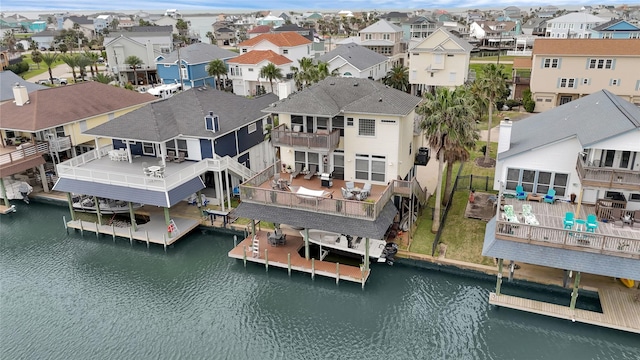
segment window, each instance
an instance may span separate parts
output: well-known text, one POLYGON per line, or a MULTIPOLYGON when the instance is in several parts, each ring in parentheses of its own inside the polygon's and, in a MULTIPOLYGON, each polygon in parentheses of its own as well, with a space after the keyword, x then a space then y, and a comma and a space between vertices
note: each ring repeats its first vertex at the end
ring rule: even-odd
POLYGON ((558 58, 547 58, 543 59, 543 67, 546 68, 559 68, 560 63, 560 59, 558 58))
POLYGON ((347 118, 347 126, 351 127, 354 126, 354 119, 352 118, 347 118))
POLYGON ((629 199, 631 201, 640 201, 640 193, 631 193, 629 199))
POLYGON ((572 78, 561 78, 560 80, 559 87, 562 88, 574 88, 576 84, 576 79, 572 78))
POLYGON ((390 34, 383 34, 383 39, 386 40, 390 40, 390 34))
POLYGON ((613 69, 614 65, 614 59, 589 59, 588 69, 613 69))
POLYGON ((247 49, 245 48, 243 48, 242 51, 242 53, 247 53, 247 49))
POLYGON ((507 168, 506 190, 514 190, 518 184, 521 184, 526 192, 529 192, 541 194, 546 194, 549 189, 552 188, 556 191, 556 196, 565 196, 568 182, 568 174, 550 172, 533 170, 507 168))
POLYGON ((59 126, 55 128, 56 137, 62 137, 66 136, 63 126, 59 126))
POLYGON ((176 152, 176 156, 179 152, 185 153, 185 157, 188 157, 187 144, 186 140, 180 139, 176 139, 178 140, 172 140, 168 141, 165 143, 167 150, 171 150, 175 152, 176 152), (176 143, 177 145, 177 150, 176 147, 176 143))
POLYGON ((14 131, 6 130, 5 129, 5 134, 6 138, 15 138, 16 136, 14 131))
POLYGON ((286 54, 284 55, 288 54, 288 49, 283 49, 283 54, 286 54))
POLYGON ((336 130, 339 129, 340 131, 340 136, 344 136, 344 117, 342 116, 337 116, 332 119, 332 130, 336 130))
POLYGON ((397 122, 394 120, 383 120, 385 119, 381 120, 381 123, 395 124, 397 122))
POLYGON ((184 79, 188 79, 188 70, 187 68, 184 64, 180 66, 181 76, 184 79))
POLYGON ((255 70, 252 68, 248 68, 249 73, 250 72, 253 72, 255 70))
POLYGON ((613 86, 619 86, 620 84, 620 79, 611 79, 610 81, 610 85, 613 86))
POLYGON ((142 149, 143 155, 147 155, 154 156, 155 154, 155 148, 153 143, 143 142, 142 145, 142 149))
POLYGON ((355 165, 355 178, 359 180, 368 180, 375 181, 384 182, 386 177, 385 172, 386 158, 382 156, 360 154, 356 154, 355 165))
POLYGON ((359 119, 359 135, 362 136, 375 136, 375 120, 373 119, 359 119))
POLYGON ((365 34, 365 40, 371 40, 372 38, 372 34, 365 34))
POLYGON ((589 79, 587 78, 583 78, 582 80, 582 84, 584 85, 588 85, 589 83, 589 79))
POLYGON ((251 123, 253 124, 249 124, 247 128, 249 134, 254 132, 257 130, 257 126, 256 123, 251 123))
POLYGON ((449 75, 449 82, 455 82, 456 80, 456 72, 450 72, 449 75))
POLYGON ((298 132, 299 132, 303 131, 304 127, 304 120, 303 116, 299 115, 293 115, 291 116, 291 120, 292 130, 298 132))
POLYGON ((86 120, 83 120, 79 122, 79 126, 82 133, 83 132, 87 130, 87 124, 86 120))

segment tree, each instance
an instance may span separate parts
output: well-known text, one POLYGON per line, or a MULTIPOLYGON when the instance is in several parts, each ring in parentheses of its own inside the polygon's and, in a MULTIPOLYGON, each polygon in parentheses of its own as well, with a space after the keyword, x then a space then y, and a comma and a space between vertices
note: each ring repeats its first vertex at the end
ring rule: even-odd
POLYGON ((40 69, 40 65, 39 64, 43 61, 42 54, 38 50, 34 50, 33 52, 32 50, 31 57, 32 61, 37 64, 38 68, 39 69, 40 69))
POLYGON ((218 90, 222 90, 221 80, 221 76, 227 74, 227 68, 223 61, 219 59, 215 59, 210 62, 207 66, 207 71, 209 76, 215 76, 217 79, 217 86, 218 90))
POLYGON ((179 34, 183 36, 187 34, 188 32, 188 23, 186 22, 182 19, 178 19, 176 22, 175 26, 178 31, 179 34))
POLYGON ((424 102, 417 108, 416 113, 423 116, 420 126, 430 146, 436 153, 438 160, 438 175, 436 192, 435 213, 433 219, 432 232, 437 232, 440 226, 440 211, 442 200, 442 179, 446 153, 453 150, 461 144, 467 144, 468 139, 478 137, 471 134, 475 131, 475 126, 473 126, 475 107, 469 92, 460 89, 452 90, 443 87, 438 89, 435 95, 427 92, 424 102))
POLYGON ((138 85, 137 70, 143 63, 143 61, 138 57, 134 55, 131 55, 126 58, 124 62, 132 68, 134 72, 134 85, 138 85))
POLYGON ((502 65, 490 64, 485 64, 482 69, 482 75, 479 81, 479 86, 482 92, 489 102, 488 132, 486 149, 484 159, 485 164, 489 163, 490 136, 491 132, 493 117, 493 110, 496 104, 496 102, 504 93, 506 85, 506 76, 504 73, 504 68, 502 65))
POLYGON ((12 30, 8 30, 4 32, 4 35, 2 41, 2 45, 3 45, 7 48, 10 53, 12 53, 16 52, 16 49, 17 41, 15 37, 14 33, 12 30))
POLYGON ((112 76, 100 73, 98 73, 95 77, 94 79, 95 81, 100 83, 107 84, 114 80, 112 76))
POLYGON ((316 66, 317 66, 317 77, 316 81, 321 81, 330 76, 338 76, 339 72, 337 68, 332 71, 329 71, 329 65, 327 62, 319 61, 316 66))
POLYGON ((282 69, 279 68, 272 63, 268 63, 268 64, 262 67, 260 71, 259 77, 261 78, 265 78, 270 81, 271 88, 271 92, 274 93, 273 88, 273 80, 279 80, 283 78, 282 69))
MULTIPOLYGON (((78 67, 80 71, 80 77, 82 81, 84 81, 86 76, 86 67, 92 65, 92 60, 86 56, 81 54, 76 54, 75 56, 76 60, 76 64, 78 67)), ((93 76, 93 69, 91 69, 92 73, 93 76)))
POLYGON ((95 74, 99 72, 98 71, 97 65, 99 57, 100 57, 98 53, 93 52, 88 50, 84 52, 84 56, 88 59, 90 60, 90 64, 89 64, 92 77, 95 77, 95 74), (95 70, 94 72, 94 68, 95 66, 95 70))
POLYGON ((214 34, 210 31, 209 30, 206 34, 206 36, 210 41, 211 44, 215 44, 216 42, 216 40, 214 34))
POLYGON ((313 60, 310 58, 304 57, 298 60, 299 67, 291 67, 292 72, 293 71, 295 83, 298 90, 302 90, 303 88, 308 86, 312 83, 315 76, 315 70, 313 60))
POLYGON ((34 51, 34 50, 38 50, 38 44, 35 40, 31 40, 29 43, 29 50, 34 51))
POLYGON ((42 62, 43 62, 47 65, 51 83, 53 83, 52 67, 55 63, 57 61, 58 55, 57 53, 44 53, 40 56, 42 56, 42 62))
POLYGON ((404 92, 408 92, 409 86, 409 70, 406 66, 399 65, 392 68, 387 74, 383 80, 384 84, 404 92))
POLYGON ((72 54, 70 55, 62 55, 61 58, 64 63, 68 65, 71 69, 74 81, 75 83, 77 76, 76 77, 75 67, 79 65, 77 65, 77 57, 72 54))
POLYGON ((112 20, 109 25, 112 30, 117 30, 119 25, 119 20, 116 18, 112 20))

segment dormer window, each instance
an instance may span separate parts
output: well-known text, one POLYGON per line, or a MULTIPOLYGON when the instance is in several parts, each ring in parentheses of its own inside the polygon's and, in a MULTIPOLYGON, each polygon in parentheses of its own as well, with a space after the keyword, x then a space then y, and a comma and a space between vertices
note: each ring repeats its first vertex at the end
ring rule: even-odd
POLYGON ((211 131, 215 133, 219 131, 219 116, 215 115, 211 110, 208 115, 204 117, 205 123, 205 129, 211 131))

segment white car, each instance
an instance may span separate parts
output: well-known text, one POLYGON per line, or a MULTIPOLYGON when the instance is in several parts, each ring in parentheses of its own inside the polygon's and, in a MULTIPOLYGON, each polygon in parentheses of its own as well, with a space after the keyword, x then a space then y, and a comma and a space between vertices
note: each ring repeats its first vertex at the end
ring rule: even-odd
MULTIPOLYGON (((54 77, 53 80, 53 84, 60 85, 67 85, 68 83, 67 79, 63 78, 58 78, 54 77)), ((38 84, 45 85, 52 84, 51 79, 47 78, 48 79, 43 79, 36 82, 38 84)))

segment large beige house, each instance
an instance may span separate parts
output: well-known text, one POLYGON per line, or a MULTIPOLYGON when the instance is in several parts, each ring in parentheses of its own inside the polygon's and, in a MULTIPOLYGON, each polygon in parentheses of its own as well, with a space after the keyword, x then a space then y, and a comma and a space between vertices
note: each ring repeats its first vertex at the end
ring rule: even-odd
POLYGON ((536 39, 533 49, 531 79, 530 86, 533 98, 536 102, 535 111, 542 112, 603 89, 607 90, 623 99, 640 105, 640 39, 545 39, 536 39))

